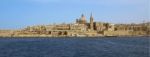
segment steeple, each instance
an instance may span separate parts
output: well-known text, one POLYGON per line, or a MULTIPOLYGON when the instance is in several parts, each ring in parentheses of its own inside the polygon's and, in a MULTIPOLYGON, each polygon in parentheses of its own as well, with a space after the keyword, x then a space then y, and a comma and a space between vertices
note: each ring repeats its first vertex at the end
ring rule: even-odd
POLYGON ((91 12, 90 21, 90 29, 93 30, 93 28, 94 30, 93 25, 94 27, 93 22, 94 19, 91 12))
POLYGON ((91 12, 90 20, 93 19, 94 19, 92 14, 91 12))

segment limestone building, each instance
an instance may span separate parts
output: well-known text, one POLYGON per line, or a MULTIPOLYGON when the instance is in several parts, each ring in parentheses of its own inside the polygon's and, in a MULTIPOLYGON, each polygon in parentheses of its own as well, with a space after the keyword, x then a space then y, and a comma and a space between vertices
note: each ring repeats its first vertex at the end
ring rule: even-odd
POLYGON ((86 24, 86 18, 82 13, 81 17, 82 18, 76 19, 76 23, 81 24, 86 24))

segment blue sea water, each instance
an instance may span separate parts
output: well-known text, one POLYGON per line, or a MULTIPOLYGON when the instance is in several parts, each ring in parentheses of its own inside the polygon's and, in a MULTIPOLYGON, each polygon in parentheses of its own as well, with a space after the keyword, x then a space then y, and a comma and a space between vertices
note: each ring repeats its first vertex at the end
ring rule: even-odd
POLYGON ((150 38, 146 37, 133 37, 135 38, 129 37, 104 37, 100 38, 0 38, 0 57, 149 57, 149 51, 150 47, 149 44, 150 38))

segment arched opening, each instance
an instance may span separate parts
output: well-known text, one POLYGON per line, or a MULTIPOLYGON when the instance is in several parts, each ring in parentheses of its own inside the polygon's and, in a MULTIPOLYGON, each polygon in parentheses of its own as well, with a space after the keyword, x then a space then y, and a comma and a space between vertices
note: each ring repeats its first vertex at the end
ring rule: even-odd
POLYGON ((51 34, 51 31, 49 31, 48 34, 51 34))
POLYGON ((58 35, 62 35, 62 32, 60 31, 59 30, 58 35))
POLYGON ((67 35, 68 34, 66 30, 64 33, 64 35, 67 35))

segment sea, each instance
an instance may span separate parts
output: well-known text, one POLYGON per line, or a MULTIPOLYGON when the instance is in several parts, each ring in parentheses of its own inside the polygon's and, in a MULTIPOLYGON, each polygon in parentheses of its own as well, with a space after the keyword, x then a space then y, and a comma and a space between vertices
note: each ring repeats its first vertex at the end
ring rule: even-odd
POLYGON ((56 38, 47 38, 49 37, 41 38, 43 37, 35 38, 29 38, 25 37, 27 38, 0 38, 0 57, 150 57, 150 38, 148 37, 90 37, 92 38, 84 37, 68 37, 60 38, 62 37, 56 38))

